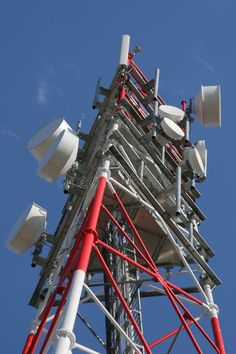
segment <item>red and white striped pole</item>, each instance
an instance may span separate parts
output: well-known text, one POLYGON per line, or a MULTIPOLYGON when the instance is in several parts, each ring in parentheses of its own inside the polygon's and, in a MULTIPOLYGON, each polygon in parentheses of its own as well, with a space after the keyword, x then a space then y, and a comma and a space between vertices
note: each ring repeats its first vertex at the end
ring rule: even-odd
POLYGON ((61 327, 57 332, 58 339, 54 353, 57 354, 64 354, 69 352, 74 346, 76 339, 73 330, 77 314, 86 273, 93 245, 97 237, 96 228, 100 211, 107 180, 109 171, 109 160, 106 160, 101 171, 93 204, 93 209, 87 222, 79 251, 78 259, 74 269, 73 279, 66 306, 65 313, 61 327))
POLYGON ((211 318, 211 322, 214 338, 220 354, 224 354, 226 353, 225 351, 223 337, 221 331, 220 325, 218 317, 218 309, 217 305, 215 305, 213 297, 211 288, 209 284, 207 284, 203 287, 205 288, 205 292, 207 296, 210 307, 211 318))

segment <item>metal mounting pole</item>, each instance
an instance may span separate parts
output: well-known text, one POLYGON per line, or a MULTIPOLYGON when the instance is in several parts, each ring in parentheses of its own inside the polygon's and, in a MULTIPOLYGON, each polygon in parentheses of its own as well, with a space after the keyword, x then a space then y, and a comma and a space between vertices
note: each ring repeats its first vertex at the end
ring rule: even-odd
POLYGON ((185 127, 185 140, 187 143, 190 139, 190 121, 188 117, 186 118, 185 127))
MULTIPOLYGON (((188 114, 188 112, 186 116, 185 127, 185 141, 188 142, 189 142, 190 138, 190 119, 188 114)), ((186 100, 182 100, 181 102, 182 106, 182 108, 186 115, 187 109, 187 102, 186 100)))
POLYGON ((96 88, 94 97, 92 105, 92 108, 94 109, 96 108, 97 100, 98 102, 99 93, 101 82, 101 77, 98 78, 98 79, 96 88))
MULTIPOLYGON (((156 103, 158 98, 159 80, 160 74, 160 69, 158 68, 156 68, 155 73, 155 79, 154 92, 154 96, 153 98, 156 103)), ((157 106, 157 111, 155 109, 155 116, 157 112, 158 113, 158 104, 157 106)), ((155 107, 156 109, 156 106, 155 107)))
POLYGON ((166 149, 165 146, 162 146, 161 149, 161 160, 164 165, 165 163, 165 153, 166 149))
POLYGON ((179 216, 181 212, 181 167, 179 164, 176 169, 176 215, 179 216))
POLYGON ((153 98, 154 104, 154 114, 152 120, 152 138, 155 139, 157 134, 156 125, 156 121, 158 117, 158 94, 159 80, 160 70, 158 67, 155 71, 155 75, 154 92, 153 98))

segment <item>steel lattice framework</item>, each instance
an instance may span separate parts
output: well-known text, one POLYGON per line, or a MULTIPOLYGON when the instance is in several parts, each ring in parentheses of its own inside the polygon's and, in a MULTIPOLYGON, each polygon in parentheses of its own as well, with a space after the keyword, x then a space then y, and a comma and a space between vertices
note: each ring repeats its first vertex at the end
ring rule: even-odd
MULTIPOLYGON (((42 354, 52 350, 57 354, 65 354, 77 349, 89 353, 97 353, 78 336, 82 344, 77 343, 75 332, 75 322, 78 317, 98 341, 99 352, 116 353, 150 353, 164 342, 169 342, 168 354, 173 349, 180 333, 185 331, 196 353, 202 353, 202 339, 209 343, 209 352, 225 353, 218 317, 218 308, 214 303, 212 291, 221 282, 208 263, 214 252, 198 231, 198 226, 206 218, 196 204, 200 194, 195 186, 195 180, 201 181, 190 168, 183 167, 183 149, 193 146, 188 135, 191 122, 191 104, 188 108, 185 100, 181 103, 186 115, 179 125, 185 132, 185 138, 178 142, 172 141, 162 144, 153 120, 157 115, 158 106, 166 103, 157 93, 158 70, 155 79, 148 80, 134 61, 134 54, 140 49, 136 47, 135 52, 129 52, 127 63, 119 65, 109 88, 103 88, 99 78, 93 105, 99 111, 89 134, 82 133, 80 124, 77 133, 85 145, 79 150, 77 160, 66 175, 64 188, 69 194, 62 216, 54 235, 44 235, 51 248, 46 259, 35 253, 34 262, 42 267, 39 282, 29 304, 39 309, 33 322, 22 354, 31 354, 37 351, 42 354), (180 323, 176 330, 171 327, 166 334, 149 342, 145 334, 145 324, 142 319, 141 301, 145 297, 156 297, 155 302, 158 308, 159 296, 165 297, 180 323), (81 304, 95 302, 105 316, 106 338, 101 338, 96 327, 91 325, 79 311, 81 304), (211 318, 214 341, 202 326, 201 318, 211 318)), ((149 321, 156 320, 150 316, 149 321)))

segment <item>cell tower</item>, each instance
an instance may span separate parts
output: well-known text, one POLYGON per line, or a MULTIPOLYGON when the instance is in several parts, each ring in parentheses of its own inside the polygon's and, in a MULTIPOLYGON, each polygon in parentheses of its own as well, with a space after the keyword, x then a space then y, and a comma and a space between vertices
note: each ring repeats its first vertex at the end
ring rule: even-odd
POLYGON ((194 184, 204 182, 207 172, 207 151, 203 140, 192 143, 190 139, 190 130, 194 115, 206 126, 220 126, 220 86, 203 86, 194 100, 181 102, 181 108, 166 105, 158 92, 160 69, 155 70, 154 79, 148 80, 134 61, 134 55, 141 50, 136 46, 133 52, 129 50, 130 37, 123 34, 119 64, 109 88, 102 87, 99 78, 92 107, 99 110, 89 134, 82 133, 80 122, 74 132, 63 118, 56 119, 42 128, 28 143, 28 148, 39 163, 38 175, 51 182, 64 175, 64 192, 69 194, 54 235, 50 235, 45 231, 47 211, 35 203, 29 206, 9 237, 8 246, 18 254, 34 245, 32 266, 41 266, 40 278, 29 304, 37 309, 37 314, 30 327, 30 331, 22 354, 45 353, 65 354, 75 352, 116 354, 166 352, 174 352, 175 344, 185 336, 192 344, 192 352, 203 353, 202 346, 208 346, 207 352, 225 353, 218 317, 218 308, 213 299, 213 291, 221 282, 208 263, 214 253, 197 228, 206 217, 195 203, 201 195, 194 184), (162 318, 158 318, 160 298, 169 303, 169 308, 176 316, 177 329, 170 322, 167 334, 148 340, 141 305, 144 298, 152 297, 152 305, 157 309, 155 317, 150 314, 149 321, 162 323, 162 318), (101 324, 91 323, 80 313, 80 307, 93 302, 104 316, 105 336, 101 337, 101 324), (78 335, 80 326, 85 326, 98 341, 98 347, 93 349, 78 335), (211 323, 213 336, 203 328, 204 322, 211 323), (44 243, 50 244, 50 251, 45 255, 44 243), (79 148, 79 139, 84 142, 79 148))

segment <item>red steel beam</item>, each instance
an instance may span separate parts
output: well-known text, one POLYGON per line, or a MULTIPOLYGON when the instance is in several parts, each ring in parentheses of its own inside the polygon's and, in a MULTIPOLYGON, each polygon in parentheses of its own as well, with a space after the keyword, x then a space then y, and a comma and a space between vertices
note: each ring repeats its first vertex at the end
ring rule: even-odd
POLYGON ((34 338, 34 334, 32 333, 31 332, 28 336, 24 347, 23 350, 22 354, 28 354, 29 352, 30 347, 32 342, 34 338))
POLYGON ((162 283, 163 288, 166 293, 167 297, 169 298, 170 302, 175 310, 186 331, 188 335, 194 346, 199 354, 202 354, 202 351, 200 347, 188 326, 183 315, 176 304, 174 300, 173 292, 169 289, 167 285, 163 284, 162 283))
POLYGON ((179 299, 175 293, 170 289, 169 290, 175 300, 184 311, 187 317, 194 322, 195 325, 203 335, 216 351, 217 352, 219 353, 219 349, 211 339, 208 335, 198 323, 194 318, 190 312, 185 306, 179 299))
MULTIPOLYGON (((173 330, 167 334, 149 344, 149 347, 152 348, 157 345, 168 339, 173 336, 179 332, 179 330, 182 330, 186 328, 182 325, 180 329, 179 327, 173 330)), ((193 324, 193 321, 190 321, 186 323, 189 327, 190 326, 193 324)))
POLYGON ((97 190, 94 199, 91 203, 86 216, 79 232, 77 236, 76 241, 73 247, 69 257, 67 261, 59 282, 55 290, 51 295, 47 304, 41 315, 41 321, 34 337, 30 346, 28 353, 33 354, 36 348, 38 342, 41 335, 48 316, 54 303, 55 298, 65 279, 68 274, 68 272, 73 261, 80 243, 80 238, 84 233, 84 238, 81 247, 82 256, 80 256, 77 264, 75 268, 82 267, 78 269, 85 269, 89 261, 93 243, 96 236, 96 227, 99 215, 104 192, 106 185, 106 178, 102 176, 99 179, 97 190))
MULTIPOLYGON (((195 338, 187 325, 187 323, 184 318, 182 314, 174 301, 177 301, 179 305, 183 308, 185 312, 205 337, 212 346, 218 353, 218 349, 215 344, 193 317, 187 309, 182 303, 177 296, 168 286, 167 282, 163 279, 159 273, 155 273, 146 268, 138 263, 127 256, 118 251, 109 245, 98 239, 97 243, 106 248, 138 268, 143 271, 154 277, 158 281, 162 284, 164 290, 182 323, 186 331, 194 345, 199 354, 202 353, 201 349, 198 344, 195 338)), ((186 293, 189 297, 193 298, 191 295, 186 293)), ((179 289, 178 286, 174 288, 179 289)), ((194 297, 193 300, 197 300, 194 297)), ((174 285, 170 283, 172 286, 174 285)))
POLYGON ((203 304, 203 302, 197 298, 190 294, 185 291, 174 284, 167 280, 166 279, 166 284, 173 289, 184 295, 193 301, 197 303, 202 306, 203 304))
POLYGON ((123 229, 117 221, 109 211, 103 204, 102 207, 102 208, 104 211, 109 217, 115 225, 124 236, 127 240, 133 247, 135 249, 139 255, 146 263, 150 268, 151 269, 153 269, 152 265, 143 254, 135 244, 130 238, 126 232, 123 229))
POLYGON ((116 200, 119 206, 127 221, 127 222, 135 236, 138 242, 143 250, 144 253, 147 258, 152 265, 153 270, 156 270, 156 266, 145 245, 142 239, 134 225, 129 215, 119 197, 117 193, 115 191, 114 193, 114 197, 116 200))
POLYGON ((219 353, 221 354, 225 354, 226 352, 225 353, 224 343, 222 335, 219 321, 218 317, 214 316, 211 318, 211 322, 214 336, 215 342, 217 346, 219 349, 219 353))
POLYGON ((65 289, 63 293, 62 299, 61 299, 58 307, 51 324, 48 330, 48 332, 46 336, 40 351, 40 354, 43 354, 44 350, 45 349, 48 342, 57 322, 60 315, 62 309, 66 301, 67 296, 70 289, 71 284, 73 276, 71 274, 71 276, 65 289))
POLYGON ((131 311, 122 294, 111 273, 98 248, 94 245, 94 248, 100 262, 103 267, 104 270, 111 283, 111 284, 115 291, 120 301, 135 329, 145 349, 148 354, 151 354, 151 351, 138 325, 133 316, 131 311))

